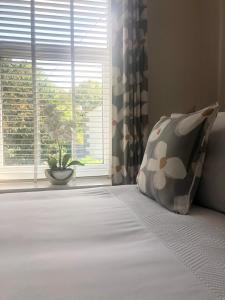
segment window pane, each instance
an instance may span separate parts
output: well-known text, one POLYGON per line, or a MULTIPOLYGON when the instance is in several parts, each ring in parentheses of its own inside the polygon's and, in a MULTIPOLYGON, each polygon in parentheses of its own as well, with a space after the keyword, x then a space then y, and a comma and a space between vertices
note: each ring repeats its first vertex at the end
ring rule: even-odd
POLYGON ((22 165, 28 165, 33 164, 34 159, 33 155, 34 151, 33 147, 34 143, 34 134, 33 127, 34 123, 33 112, 32 87, 32 70, 30 61, 18 60, 3 59, 0 61, 1 79, 1 107, 2 115, 3 159, 2 163, 7 166, 22 165))
POLYGON ((103 104, 102 65, 94 63, 75 63, 75 87, 76 119, 76 133, 77 157, 82 160, 86 164, 98 164, 103 163, 104 156, 103 155, 104 146, 103 139, 103 104))
MULTIPOLYGON (((71 66, 70 62, 48 61, 37 61, 37 73, 36 77, 37 83, 37 102, 39 107, 40 125, 40 133, 39 137, 40 143, 40 158, 39 165, 43 165, 47 160, 48 156, 57 154, 58 147, 57 146, 57 142, 48 131, 49 126, 48 125, 52 114, 56 113, 57 118, 51 120, 52 124, 50 124, 51 130, 56 130, 59 123, 66 124, 66 122, 72 120, 72 110, 71 87, 71 66)), ((64 152, 72 154, 71 152, 72 140, 72 136, 64 143, 64 152)))

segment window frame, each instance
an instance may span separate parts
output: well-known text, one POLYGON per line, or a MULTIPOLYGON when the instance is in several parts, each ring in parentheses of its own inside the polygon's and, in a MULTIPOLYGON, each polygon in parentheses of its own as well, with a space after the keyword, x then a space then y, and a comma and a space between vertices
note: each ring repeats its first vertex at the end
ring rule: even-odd
MULTIPOLYGON (((107 39, 107 48, 78 47, 74 46, 74 54, 75 58, 74 62, 94 63, 98 63, 102 64, 103 72, 102 78, 103 78, 102 84, 104 89, 108 91, 107 95, 103 94, 103 132, 102 131, 103 139, 103 164, 98 164, 88 165, 81 167, 78 166, 75 168, 77 177, 96 176, 111 176, 111 142, 112 138, 111 133, 111 13, 110 7, 111 5, 110 0, 108 0, 107 23, 108 32, 107 39), (110 76, 104 76, 107 72, 110 76)), ((34 170, 35 166, 33 165, 4 166, 3 160, 4 154, 3 146, 4 140, 3 136, 2 99, 0 92, 0 137, 1 141, 0 146, 0 180, 19 180, 34 179, 34 170)), ((4 56, 4 52, 11 55, 11 58, 21 58, 21 53, 25 53, 23 59, 29 58, 25 55, 31 46, 30 44, 14 42, 0 42, 0 58, 4 56)), ((55 45, 52 49, 56 55, 55 60, 60 59, 68 53, 68 46, 63 48, 59 46, 60 51, 56 51, 55 45)), ((39 165, 36 178, 41 179, 45 177, 44 172, 46 165, 39 165)), ((42 46, 47 49, 43 53, 51 52, 51 46, 42 46)), ((41 59, 47 59, 47 57, 42 56, 41 59)), ((1 79, 0 81, 0 90, 1 92, 1 79)), ((40 57, 36 57, 35 59, 40 59, 40 57)))

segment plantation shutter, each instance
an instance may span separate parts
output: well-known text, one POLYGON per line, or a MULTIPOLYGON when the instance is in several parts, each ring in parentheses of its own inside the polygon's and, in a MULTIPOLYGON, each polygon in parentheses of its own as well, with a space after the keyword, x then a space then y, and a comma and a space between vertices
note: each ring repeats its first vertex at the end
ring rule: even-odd
POLYGON ((62 114, 64 118, 73 120, 76 125, 74 133, 65 145, 65 150, 75 158, 85 162, 85 167, 77 167, 77 176, 88 176, 109 175, 110 145, 111 141, 110 134, 110 89, 110 58, 109 35, 109 0, 70 0, 23 0, 13 1, 0 1, 0 70, 1 74, 0 83, 0 111, 1 115, 0 130, 0 180, 43 178, 48 155, 56 153, 56 144, 45 128, 49 106, 53 106, 62 114))

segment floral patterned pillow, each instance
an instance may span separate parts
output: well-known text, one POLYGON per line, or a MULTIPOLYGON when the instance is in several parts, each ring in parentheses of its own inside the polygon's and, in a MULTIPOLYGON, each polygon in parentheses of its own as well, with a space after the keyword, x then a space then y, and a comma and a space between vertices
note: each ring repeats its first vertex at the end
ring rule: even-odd
POLYGON ((177 213, 184 214, 188 213, 200 179, 205 156, 205 148, 211 128, 217 115, 219 107, 217 103, 215 105, 205 108, 197 112, 189 114, 173 114, 169 117, 162 117, 158 123, 154 127, 149 137, 143 160, 137 177, 137 181, 140 191, 152 198, 168 209, 177 213))

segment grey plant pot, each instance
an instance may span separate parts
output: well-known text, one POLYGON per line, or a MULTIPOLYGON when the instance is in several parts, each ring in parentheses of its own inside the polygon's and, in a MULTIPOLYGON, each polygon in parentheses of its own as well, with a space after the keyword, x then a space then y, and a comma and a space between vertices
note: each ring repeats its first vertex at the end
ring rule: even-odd
POLYGON ((45 174, 47 178, 50 182, 51 184, 56 185, 65 185, 71 180, 73 176, 74 170, 70 168, 63 170, 53 170, 47 169, 45 170, 45 174))

